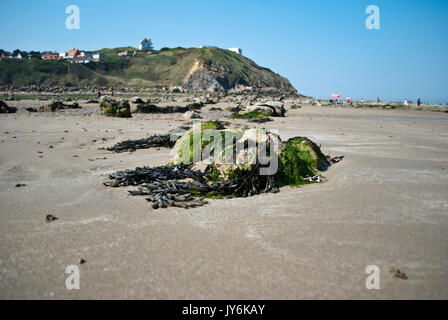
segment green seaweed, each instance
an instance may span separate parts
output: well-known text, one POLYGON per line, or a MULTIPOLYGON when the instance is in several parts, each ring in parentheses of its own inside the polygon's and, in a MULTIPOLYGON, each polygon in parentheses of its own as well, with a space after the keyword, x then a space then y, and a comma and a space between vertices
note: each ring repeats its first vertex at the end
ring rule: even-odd
MULTIPOLYGON (((200 159, 200 156, 205 148, 215 140, 214 134, 218 133, 221 137, 222 144, 221 145, 221 150, 224 150, 226 146, 226 139, 232 139, 233 150, 235 149, 236 141, 235 137, 238 135, 238 131, 233 132, 232 130, 223 130, 224 128, 223 124, 218 121, 209 121, 201 125, 200 131, 192 129, 184 134, 177 142, 175 147, 178 159, 173 162, 178 163, 192 163, 194 159, 200 159), (183 151, 188 149, 188 154, 184 156, 183 151), (200 146, 195 150, 193 149, 197 146, 200 146), (188 144, 188 148, 187 148, 186 144, 188 144), (196 158, 194 156, 196 152, 196 158)), ((215 148, 211 150, 213 156, 215 148)))
MULTIPOLYGON (((314 176, 327 168, 329 164, 325 157, 318 146, 310 140, 304 137, 295 137, 284 143, 278 156, 279 162, 278 170, 274 178, 279 184, 297 186, 310 183, 305 178, 314 176)), ((188 159, 182 158, 182 148, 176 148, 181 160, 174 161, 177 163, 192 163, 194 158, 193 156, 194 152, 202 153, 205 147, 213 141, 213 136, 204 137, 207 130, 217 126, 212 123, 206 123, 201 126, 202 131, 191 131, 186 133, 176 144, 178 147, 182 146, 189 152, 188 159), (188 148, 185 143, 189 143, 188 148)), ((227 164, 223 165, 213 163, 208 165, 207 170, 207 179, 213 183, 220 181, 234 181, 243 178, 252 171, 253 165, 248 163, 231 165, 227 164)), ((236 151, 236 138, 228 148, 232 148, 226 150, 224 144, 222 151, 224 157, 225 151, 236 151)), ((227 133, 234 134, 232 130, 218 130, 222 138, 226 137, 227 133)), ((238 135, 238 130, 234 132, 238 135)), ((214 155, 210 155, 215 160, 214 155)), ((196 159, 200 159, 199 155, 196 159)), ((240 134, 244 131, 239 131, 240 134)))
POLYGON ((113 106, 109 107, 104 107, 103 110, 103 114, 107 116, 114 117, 129 118, 133 117, 132 116, 129 109, 124 108, 117 106, 113 106))
POLYGON ((267 112, 259 111, 253 111, 246 113, 242 114, 238 113, 235 113, 228 117, 238 119, 254 119, 269 118, 270 116, 267 112))
POLYGON ((279 169, 276 177, 285 185, 298 186, 310 183, 304 180, 305 177, 313 176, 317 174, 318 161, 320 160, 320 155, 323 157, 320 152, 318 153, 315 152, 315 145, 307 139, 300 137, 287 140, 283 153, 279 157, 279 169))
POLYGON ((219 180, 220 176, 220 172, 213 164, 209 166, 210 169, 206 176, 209 181, 213 182, 217 182, 219 180))

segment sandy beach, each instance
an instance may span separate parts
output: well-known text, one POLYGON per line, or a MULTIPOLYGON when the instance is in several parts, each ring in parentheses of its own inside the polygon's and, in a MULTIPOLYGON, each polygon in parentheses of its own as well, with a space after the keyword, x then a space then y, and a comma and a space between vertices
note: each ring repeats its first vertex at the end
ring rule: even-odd
MULTIPOLYGON (((183 124, 182 114, 137 114, 131 119, 106 118, 99 115, 97 105, 81 103, 81 110, 29 113, 23 108, 43 105, 38 101, 24 100, 7 104, 19 108, 16 114, 0 114, 0 299, 374 299, 448 299, 448 113, 428 111, 338 108, 305 105, 300 109, 288 110, 286 117, 261 125, 235 120, 253 126, 279 129, 282 139, 305 135, 320 145, 324 153, 345 158, 323 173, 329 181, 295 188, 285 186, 279 193, 224 200, 212 200, 207 206, 187 210, 178 208, 154 210, 144 197, 132 197, 122 188, 108 188, 103 185, 111 172, 147 165, 154 166, 169 163, 170 149, 150 149, 118 154, 99 149, 129 138, 142 138, 154 133, 165 133, 183 124), (65 286, 67 265, 78 265, 80 269, 80 290, 67 290, 65 286), (366 290, 367 265, 377 265, 381 272, 381 289, 366 290), (406 273, 408 279, 398 279, 388 271, 395 267, 406 273), (44 223, 47 214, 57 216, 57 221, 44 223)), ((220 103, 201 110, 205 119, 225 118, 226 111, 210 111, 211 107, 226 109, 230 103, 220 103)))

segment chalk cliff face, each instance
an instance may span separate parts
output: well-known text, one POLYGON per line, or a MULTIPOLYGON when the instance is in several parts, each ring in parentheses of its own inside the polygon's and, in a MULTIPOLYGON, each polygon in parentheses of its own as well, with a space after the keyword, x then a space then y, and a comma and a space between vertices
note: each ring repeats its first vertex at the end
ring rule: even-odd
POLYGON ((286 78, 284 78, 268 69, 258 66, 255 62, 236 53, 216 48, 199 49, 199 56, 194 62, 183 83, 183 87, 190 92, 212 91, 210 92, 225 91, 233 89, 245 89, 276 91, 284 93, 296 93, 295 89, 286 78))
POLYGON ((214 74, 204 66, 200 60, 196 59, 194 62, 192 67, 185 79, 182 86, 186 91, 191 92, 219 92, 226 91, 230 88, 226 88, 226 79, 214 74))
POLYGON ((282 77, 268 69, 259 66, 253 61, 234 52, 216 48, 184 48, 164 49, 134 56, 118 56, 118 52, 125 48, 99 50, 106 55, 102 61, 85 64, 71 64, 68 60, 58 61, 31 60, 21 61, 0 61, 0 86, 50 86, 73 87, 86 86, 115 87, 162 88, 176 87, 188 92, 222 92, 237 89, 283 93, 296 93, 295 89, 286 78, 282 77))
MULTIPOLYGON (((211 73, 206 70, 196 70, 188 76, 185 82, 182 87, 189 92, 217 92, 228 91, 219 81, 217 77, 216 79, 211 73)), ((219 79, 224 82, 225 82, 225 79, 219 79)))

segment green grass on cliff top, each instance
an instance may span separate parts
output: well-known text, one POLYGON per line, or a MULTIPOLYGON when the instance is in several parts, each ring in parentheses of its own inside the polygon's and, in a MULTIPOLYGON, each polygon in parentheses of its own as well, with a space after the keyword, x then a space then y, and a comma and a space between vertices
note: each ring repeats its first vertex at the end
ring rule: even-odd
POLYGON ((195 61, 199 60, 206 68, 220 78, 225 87, 231 88, 238 84, 260 87, 290 87, 289 81, 274 73, 270 70, 259 66, 251 60, 230 51, 216 48, 177 48, 156 50, 149 54, 138 56, 118 56, 117 53, 126 50, 135 50, 131 46, 121 48, 99 50, 107 55, 105 59, 99 62, 93 62, 86 64, 72 64, 65 60, 59 61, 31 60, 10 60, 0 61, 0 85, 15 85, 19 86, 34 85, 89 86, 89 85, 108 86, 153 87, 180 85, 184 82, 195 61))

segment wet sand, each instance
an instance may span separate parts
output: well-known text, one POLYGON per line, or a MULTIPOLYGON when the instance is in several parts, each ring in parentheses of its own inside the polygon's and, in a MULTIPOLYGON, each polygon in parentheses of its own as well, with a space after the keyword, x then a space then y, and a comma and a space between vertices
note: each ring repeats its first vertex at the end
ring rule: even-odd
MULTIPOLYGON (((164 115, 138 115, 132 119, 115 119, 99 117, 95 105, 82 104, 83 110, 52 113, 27 113, 23 107, 38 106, 43 102, 22 101, 7 103, 19 107, 19 113, 0 116, 0 298, 75 299, 141 298, 148 299, 448 299, 448 117, 448 113, 402 110, 356 109, 305 106, 261 126, 278 129, 283 140, 297 135, 307 136, 320 145, 325 153, 346 158, 325 172, 328 182, 296 188, 284 187, 280 193, 228 200, 212 200, 208 206, 188 210, 176 208, 153 210, 144 197, 130 197, 124 188, 107 188, 102 185, 110 172, 146 165, 163 165, 169 161, 169 150, 164 148, 117 154, 97 149, 128 138, 141 138, 154 133, 165 133, 183 124, 182 114, 164 115), (78 265, 80 269, 80 290, 67 290, 65 286, 67 265, 78 265), (380 290, 366 290, 367 265, 377 265, 380 269, 380 290), (388 272, 393 267, 406 273, 408 280, 396 278, 388 272), (44 223, 48 213, 58 217, 57 221, 44 223), (25 187, 15 188, 17 183, 24 183, 25 187)), ((225 112, 202 111, 209 118, 224 116, 225 112)), ((224 109, 231 103, 212 105, 224 109)))

